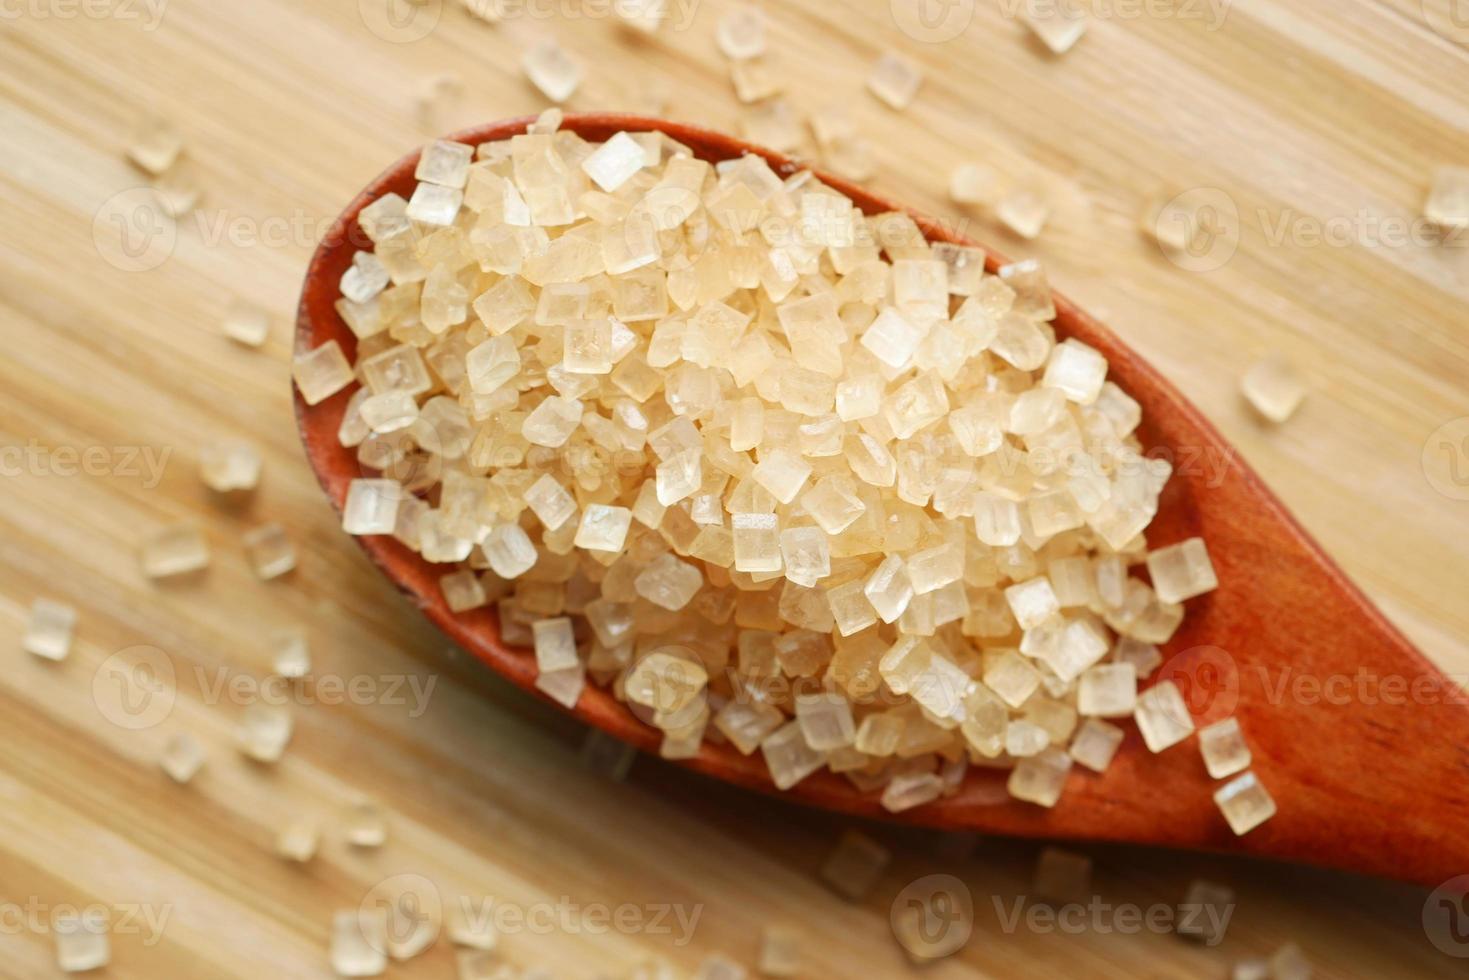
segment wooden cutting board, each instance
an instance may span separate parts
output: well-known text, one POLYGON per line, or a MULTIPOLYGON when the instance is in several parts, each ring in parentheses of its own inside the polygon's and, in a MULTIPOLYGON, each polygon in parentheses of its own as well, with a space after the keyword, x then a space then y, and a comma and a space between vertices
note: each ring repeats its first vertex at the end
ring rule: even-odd
MULTIPOLYGON (((620 784, 582 765, 580 728, 478 670, 408 609, 340 532, 301 458, 288 402, 289 321, 305 259, 342 203, 385 164, 435 131, 543 108, 517 69, 522 50, 553 33, 588 70, 571 108, 644 108, 661 88, 670 117, 735 129, 741 114, 711 35, 725 3, 682 1, 656 37, 631 35, 590 0, 518 5, 507 22, 490 27, 447 0, 386 13, 385 2, 28 1, 0 6, 0 633, 17 639, 34 597, 53 596, 81 610, 70 659, 46 664, 10 643, 0 694, 0 977, 57 976, 47 923, 63 903, 114 909, 112 978, 324 977, 331 914, 420 875, 443 906, 491 898, 536 920, 502 939, 506 960, 572 978, 614 975, 650 955, 689 971, 715 950, 753 965, 761 927, 788 923, 802 931, 804 977, 903 976, 909 969, 887 925, 893 900, 909 882, 934 872, 959 875, 976 902, 972 940, 928 976, 1223 977, 1230 963, 1296 940, 1325 976, 1458 975, 1463 962, 1435 949, 1421 922, 1426 893, 1393 885, 1197 856, 1097 848, 1095 890, 1110 905, 1170 907, 1197 876, 1233 885, 1239 905, 1221 946, 1197 946, 1105 911, 1077 932, 1007 921, 1028 889, 1036 845, 866 827, 895 857, 869 898, 849 903, 821 886, 815 873, 846 822, 726 789, 647 758, 620 784), (233 748, 235 726, 270 664, 269 633, 296 626, 310 636, 319 704, 295 704, 292 746, 279 766, 246 763, 233 748), (120 238, 143 177, 123 159, 132 130, 150 112, 171 119, 188 144, 179 172, 203 189, 202 201, 159 239, 120 238), (135 550, 147 532, 180 520, 203 528, 215 555, 205 574, 159 585, 141 578, 135 550), (231 436, 252 440, 266 457, 262 487, 245 501, 221 502, 196 477, 200 447, 231 436), (258 582, 243 557, 241 533, 271 520, 288 528, 300 565, 286 580, 258 582), (352 849, 341 837, 342 808, 361 794, 389 809, 390 839, 380 850, 352 849), (167 739, 186 730, 206 743, 211 759, 190 787, 172 785, 155 761, 167 739), (273 333, 258 352, 225 341, 218 324, 236 299, 270 309, 273 333), (302 814, 326 828, 320 854, 303 867, 273 856, 277 830, 302 814), (554 923, 561 896, 585 912, 628 906, 642 925, 599 934, 554 923)), ((960 222, 1011 254, 1043 257, 1056 284, 1177 378, 1390 617, 1449 673, 1469 673, 1469 443, 1469 328, 1469 239, 1437 243, 1415 222, 1434 166, 1469 162, 1469 30, 1456 30, 1448 0, 1315 0, 1109 5, 1070 55, 1049 57, 999 1, 791 0, 771 7, 771 50, 797 112, 845 105, 873 138, 880 191, 960 222), (1041 238, 1026 244, 946 201, 947 176, 966 160, 1043 188, 1054 213, 1041 238), (1258 357, 1278 350, 1305 369, 1313 390, 1300 415, 1279 429, 1260 424, 1237 396, 1237 378, 1258 357), (1138 230, 1147 202, 1186 192, 1214 206, 1219 238, 1181 267, 1138 230), (921 62, 927 77, 914 105, 895 114, 862 90, 869 64, 887 47, 921 62)), ((453 977, 453 949, 443 939, 389 976, 453 977)))

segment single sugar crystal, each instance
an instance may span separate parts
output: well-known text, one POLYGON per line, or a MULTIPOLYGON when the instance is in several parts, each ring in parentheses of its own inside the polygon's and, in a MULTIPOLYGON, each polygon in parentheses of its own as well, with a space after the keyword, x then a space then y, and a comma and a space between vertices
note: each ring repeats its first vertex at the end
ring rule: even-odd
POLYGON ((260 347, 269 337, 269 317, 267 312, 254 305, 237 300, 226 310, 222 323, 222 330, 226 337, 239 344, 250 347, 260 347))
POLYGON ((784 790, 796 785, 825 764, 826 754, 807 745, 799 722, 793 720, 768 735, 761 743, 761 750, 772 779, 777 788, 784 790))
POLYGON ((200 456, 200 473, 202 481, 212 490, 222 493, 254 489, 258 484, 262 467, 262 461, 258 450, 251 444, 238 440, 226 440, 204 447, 200 456))
POLYGON ((316 405, 340 391, 355 380, 352 368, 336 341, 330 341, 296 357, 293 362, 292 373, 301 397, 309 405, 316 405))
POLYGON ((261 763, 275 763, 282 757, 292 734, 293 724, 290 713, 284 708, 262 704, 254 704, 246 708, 237 734, 239 749, 248 757, 261 763))
POLYGON ((766 51, 766 18, 762 11, 751 3, 741 3, 720 18, 716 25, 715 34, 716 44, 725 56, 734 60, 745 60, 758 57, 766 51))
POLYGON ((1247 772, 1228 783, 1214 793, 1214 799, 1233 832, 1242 836, 1274 816, 1276 812, 1276 804, 1267 791, 1252 772, 1247 772))
POLYGON ((1050 207, 1045 197, 1035 188, 1023 187, 1011 191, 1001 196, 995 207, 995 215, 1007 228, 1022 238, 1028 240, 1036 238, 1043 229, 1050 215, 1050 207))
POLYGON ((1106 771, 1122 742, 1125 733, 1120 727, 1094 717, 1086 719, 1076 731, 1069 748, 1069 753, 1076 762, 1098 773, 1106 771))
POLYGON ((782 504, 788 504, 793 501, 812 473, 812 467, 799 456, 785 449, 775 449, 765 456, 753 471, 753 477, 758 484, 767 490, 782 504))
POLYGON ((550 394, 526 416, 522 429, 523 436, 529 443, 550 448, 558 448, 566 443, 581 423, 584 408, 580 401, 550 394))
POLYGON ((780 533, 780 549, 786 576, 791 581, 809 588, 816 586, 819 581, 830 574, 831 568, 828 538, 820 528, 815 527, 788 528, 780 533))
POLYGON ((276 523, 270 523, 247 531, 242 538, 248 559, 256 575, 263 580, 269 580, 285 574, 295 568, 296 556, 294 547, 282 526, 276 523))
POLYGON ((856 831, 846 831, 821 868, 821 876, 824 882, 841 896, 855 902, 864 900, 873 890, 891 862, 891 854, 888 849, 866 835, 856 831))
POLYGON ((922 83, 922 74, 917 65, 900 54, 889 51, 883 53, 874 64, 867 78, 867 86, 875 96, 895 110, 903 110, 913 101, 922 83))
POLYGON ((388 479, 362 478, 351 481, 343 508, 343 530, 350 534, 358 535, 391 534, 395 530, 399 508, 406 492, 397 481, 388 479))
POLYGON ((631 523, 632 514, 629 508, 590 503, 585 509, 574 540, 574 546, 596 551, 613 552, 621 551, 631 523))
POLYGON ((1020 760, 1012 771, 1007 783, 1008 792, 1015 798, 1045 807, 1053 807, 1059 799, 1072 764, 1070 756, 1056 748, 1049 748, 1036 755, 1020 760))
POLYGON ((314 819, 309 817, 302 817, 293 820, 279 831, 276 841, 276 850, 278 855, 285 859, 299 863, 309 862, 316 852, 320 841, 320 830, 314 819))
POLYGON ((1179 603, 1217 588, 1218 581, 1204 541, 1196 536, 1173 546, 1157 549, 1147 556, 1147 565, 1154 589, 1160 601, 1167 603, 1179 603))
POLYGON ((1453 230, 1469 229, 1469 167, 1459 166, 1446 166, 1435 171, 1432 187, 1423 210, 1424 217, 1430 222, 1444 229, 1453 230))
POLYGON ((1249 768, 1252 758, 1237 718, 1228 718, 1199 730, 1199 746, 1206 768, 1211 777, 1217 779, 1233 775, 1249 768))
POLYGON ((736 513, 731 515, 735 571, 751 573, 778 573, 782 567, 779 523, 775 514, 759 513, 736 513))
POLYGON ((653 560, 633 579, 637 594, 663 609, 678 611, 688 605, 703 584, 703 577, 698 568, 669 554, 664 554, 653 560))
POLYGON ((625 132, 619 132, 602 144, 581 163, 582 170, 605 192, 613 193, 644 167, 647 158, 642 146, 625 132))
POLYGON ((528 534, 516 523, 496 525, 481 546, 492 571, 503 579, 511 580, 519 577, 536 564, 539 554, 528 534))
POLYGON ((207 566, 211 557, 207 541, 201 531, 193 525, 180 524, 157 530, 145 540, 141 549, 141 563, 144 574, 151 578, 163 578, 195 572, 207 566))
POLYGON ((57 966, 65 973, 87 972, 105 967, 110 962, 110 945, 107 916, 102 908, 90 907, 82 910, 60 913, 55 916, 52 927, 55 938, 57 966))
POLYGON ((387 916, 385 910, 380 908, 369 910, 348 909, 335 912, 333 917, 329 953, 330 968, 340 977, 371 977, 380 975, 387 969, 387 916))
POLYGON ((415 179, 450 188, 464 189, 467 181, 474 150, 473 146, 452 141, 438 140, 429 144, 422 152, 415 171, 415 179))
POLYGON ((165 746, 160 757, 160 766, 169 777, 181 785, 189 783, 206 762, 206 753, 200 742, 189 733, 179 733, 170 737, 165 746))
POLYGON ((1113 663, 1094 666, 1081 673, 1078 684, 1077 710, 1080 714, 1095 717, 1118 718, 1130 716, 1136 708, 1137 690, 1137 678, 1134 666, 1129 663, 1113 663))
POLYGON ((1022 629, 1027 630, 1037 627, 1059 613, 1060 605, 1049 579, 1041 576, 1006 588, 1005 597, 1017 622, 1022 629))
POLYGON ((768 926, 762 930, 759 956, 757 962, 757 968, 761 975, 768 977, 786 978, 798 975, 800 968, 799 937, 796 931, 780 927, 768 926))
POLYGON ((585 71, 554 39, 545 39, 537 43, 526 52, 522 60, 522 68, 528 78, 543 95, 555 103, 564 103, 578 89, 585 71))
POLYGON ((836 693, 809 694, 796 697, 795 712, 807 745, 818 751, 829 751, 851 744, 855 736, 855 726, 850 704, 843 695, 836 693))
POLYGON ((409 200, 406 210, 407 216, 415 222, 444 228, 453 225, 463 204, 464 191, 421 181, 416 187, 409 200))
POLYGON ((272 634, 269 642, 272 654, 272 670, 281 677, 293 679, 304 677, 310 672, 311 666, 308 642, 304 634, 300 630, 289 629, 278 631, 272 634))
POLYGON ((1069 401, 1084 405, 1093 404, 1101 393, 1108 368, 1105 358, 1092 347, 1073 339, 1068 339, 1054 347, 1041 383, 1046 387, 1060 390, 1069 401))
POLYGON ((1227 886, 1196 878, 1190 884, 1183 901, 1178 908, 1179 915, 1176 930, 1179 935, 1201 942, 1210 947, 1218 945, 1225 937, 1225 929, 1230 918, 1235 904, 1235 892, 1227 886))
POLYGON ((936 799, 942 794, 944 787, 943 781, 936 773, 912 772, 898 775, 885 788, 880 801, 883 807, 890 812, 902 812, 930 802, 936 799))
POLYGON ((1284 423, 1297 411, 1307 394, 1307 388, 1299 373, 1280 356, 1270 356, 1256 363, 1247 371, 1241 382, 1241 389, 1245 398, 1262 417, 1276 424, 1284 423))
POLYGON ((25 651, 48 660, 60 661, 66 658, 70 650, 77 617, 76 610, 71 606, 45 598, 37 598, 32 604, 27 625, 22 637, 22 647, 25 651))
POLYGON ((576 512, 576 502, 570 493, 550 474, 543 474, 524 492, 524 499, 527 505, 540 521, 547 531, 555 531, 564 525, 576 512))
POLYGON ((1056 905, 1084 902, 1092 896, 1092 860, 1084 855, 1056 847, 1045 847, 1039 854, 1032 881, 1032 892, 1038 897, 1056 905))
POLYGON ((904 613, 913 597, 914 591, 902 558, 894 554, 887 557, 866 580, 863 591, 873 608, 884 623, 893 623, 904 613))
POLYGON ((1069 5, 1048 3, 1043 0, 1031 0, 1025 15, 1026 24, 1037 37, 1053 54, 1060 55, 1069 51, 1085 34, 1087 26, 1086 15, 1080 10, 1069 5))
POLYGON ((1135 718, 1145 743, 1150 751, 1157 753, 1187 738, 1195 729, 1194 723, 1183 696, 1173 681, 1162 681, 1137 696, 1135 718))
POLYGON ((551 672, 575 667, 578 662, 576 643, 571 620, 567 616, 536 621, 533 625, 534 647, 538 669, 543 672, 551 672))

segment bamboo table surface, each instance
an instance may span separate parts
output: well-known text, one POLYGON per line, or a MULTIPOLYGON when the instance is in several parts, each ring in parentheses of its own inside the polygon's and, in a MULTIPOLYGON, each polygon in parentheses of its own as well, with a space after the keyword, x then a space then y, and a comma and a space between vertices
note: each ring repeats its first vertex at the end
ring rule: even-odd
MULTIPOLYGON (((122 0, 0 0, 0 635, 10 636, 0 690, 0 978, 58 976, 49 924, 64 905, 103 904, 113 915, 111 978, 325 977, 331 914, 420 875, 443 906, 488 900, 529 917, 501 940, 506 961, 568 978, 619 975, 651 955, 690 973, 712 951, 753 964, 760 928, 786 922, 802 933, 803 977, 906 976, 909 967, 887 924, 895 895, 929 873, 957 874, 975 897, 973 938, 927 976, 1224 977, 1231 962, 1296 940, 1324 976, 1463 975, 1421 923, 1426 892, 1347 876, 1128 848, 1091 848, 1102 909, 1072 928, 1010 915, 1027 896, 1037 845, 868 826, 895 858, 868 899, 848 903, 821 885, 815 873, 846 821, 735 791, 645 757, 621 783, 582 764, 580 727, 476 668, 403 603, 340 531, 300 454, 289 402, 290 317, 308 254, 343 203, 382 167, 433 132, 544 108, 517 68, 522 50, 552 33, 588 68, 571 109, 643 108, 662 89, 669 117, 735 129, 741 113, 711 34, 725 2, 673 0, 662 32, 644 39, 618 26, 595 0, 515 3, 495 27, 473 19, 457 2, 122 0), (293 694, 294 740, 278 766, 248 764, 232 746, 244 705, 266 695, 272 630, 305 629, 316 681, 293 694), (143 178, 123 157, 131 132, 150 113, 170 119, 187 141, 181 171, 203 190, 197 209, 149 238, 134 206, 143 178), (1239 901, 1225 941, 1213 949, 1137 924, 1118 910, 1171 907, 1196 876, 1231 884, 1239 901), (205 529, 214 557, 205 573, 156 585, 140 575, 136 546, 149 531, 184 519, 205 529), (242 502, 222 502, 198 482, 200 447, 230 436, 248 438, 266 457, 262 487, 242 502), (58 665, 22 653, 18 640, 31 600, 44 595, 75 605, 81 616, 71 657, 58 665), (285 525, 299 550, 299 568, 281 581, 258 582, 244 558, 240 534, 268 520, 285 525), (387 807, 391 835, 382 849, 352 849, 339 832, 342 808, 361 795, 387 807), (189 787, 170 783, 156 763, 165 741, 182 730, 200 737, 211 758, 189 787), (237 299, 271 310, 271 337, 258 352, 223 339, 219 321, 237 299), (272 853, 279 827, 305 813, 326 828, 316 859, 292 865, 272 853), (463 93, 425 108, 423 92, 449 73, 463 93), (624 927, 595 928, 595 911, 622 908, 624 927)), ((791 104, 804 113, 844 103, 874 137, 879 191, 956 222, 1010 254, 1044 258, 1055 284, 1176 378, 1386 613, 1448 673, 1469 674, 1469 236, 1445 242, 1416 220, 1434 167, 1469 161, 1469 17, 1450 0, 1254 0, 1099 4, 1088 35, 1063 59, 1046 55, 1002 0, 792 0, 771 6, 771 41, 791 104), (1045 188, 1053 219, 1033 244, 947 202, 947 175, 968 159, 1045 188), (1276 350, 1305 368, 1313 390, 1299 415, 1281 428, 1263 426, 1241 402, 1236 380, 1252 361, 1276 350), (1212 205, 1218 234, 1183 264, 1167 260, 1137 227, 1146 202, 1185 192, 1212 205), (896 114, 862 91, 868 65, 887 47, 920 61, 927 78, 913 106, 896 114)), ((419 957, 389 967, 391 977, 453 977, 455 951, 443 937, 419 957)))

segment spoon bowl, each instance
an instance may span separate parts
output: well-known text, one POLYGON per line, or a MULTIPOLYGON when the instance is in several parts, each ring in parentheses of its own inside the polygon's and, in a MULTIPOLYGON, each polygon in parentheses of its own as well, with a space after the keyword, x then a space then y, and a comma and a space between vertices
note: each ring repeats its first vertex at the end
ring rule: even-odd
MULTIPOLYGON (((1166 662, 1146 683, 1169 677, 1179 684, 1198 725, 1238 717, 1253 754, 1252 770, 1277 801, 1278 815, 1241 838, 1231 832, 1211 797, 1223 783, 1209 778, 1193 740, 1153 755, 1130 725, 1114 762, 1103 775, 1074 767, 1059 803, 1049 810, 1009 798, 1003 770, 972 766, 956 794, 894 816, 881 807, 878 792, 861 792, 844 778, 823 770, 783 793, 774 787, 760 752, 744 757, 731 746, 708 743, 682 764, 720 780, 834 811, 949 829, 1032 837, 1133 843, 1255 855, 1435 885, 1469 868, 1469 707, 1460 689, 1414 649, 1328 558, 1207 420, 1162 376, 1104 326, 1058 294, 1055 331, 1096 347, 1110 362, 1109 377, 1141 404, 1144 417, 1137 434, 1150 455, 1167 458, 1175 468, 1147 536, 1155 547, 1198 535, 1206 540, 1220 583, 1216 591, 1188 602, 1184 623, 1163 650, 1166 662)), ((535 694, 536 663, 532 651, 505 645, 493 610, 450 611, 437 585, 448 566, 430 564, 389 535, 356 538, 370 559, 452 639, 500 675, 535 694)), ((343 212, 310 261, 299 309, 295 342, 297 354, 334 339, 352 359, 357 340, 334 309, 340 279, 359 247, 372 247, 356 221, 361 208, 388 192, 411 195, 419 152, 413 152, 372 181, 343 212)), ((720 133, 658 119, 617 114, 568 114, 562 126, 596 142, 622 131, 660 130, 711 163, 755 152, 784 177, 811 167, 720 133)), ((296 416, 308 458, 333 506, 341 511, 351 479, 369 475, 336 436, 351 391, 343 391, 311 407, 295 392, 296 416)), ((606 689, 588 684, 572 714, 643 750, 657 752, 661 733, 641 722, 606 689)), ((870 214, 904 209, 847 181, 818 171, 815 175, 870 214)), ((447 137, 471 145, 523 134, 532 116, 485 125, 447 137)), ((974 246, 949 228, 914 214, 928 239, 974 246)), ((987 249, 991 273, 1007 260, 987 249)))

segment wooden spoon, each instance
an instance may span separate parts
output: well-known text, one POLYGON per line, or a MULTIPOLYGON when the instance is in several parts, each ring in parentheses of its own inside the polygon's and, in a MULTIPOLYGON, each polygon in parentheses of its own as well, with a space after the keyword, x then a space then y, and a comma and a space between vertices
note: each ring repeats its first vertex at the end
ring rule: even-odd
MULTIPOLYGON (((1232 834, 1211 797, 1221 784, 1207 776, 1194 739, 1156 755, 1147 751, 1131 723, 1118 756, 1103 776, 1075 767, 1057 807, 1045 809, 1008 798, 1004 772, 973 767, 957 794, 895 817, 842 777, 821 771, 780 796, 831 810, 943 828, 1033 837, 1126 842, 1264 856, 1435 885, 1469 870, 1469 714, 1460 690, 1408 643, 1343 575, 1195 407, 1109 330, 1058 294, 1056 331, 1088 343, 1108 357, 1111 378, 1140 402, 1144 414, 1139 436, 1151 453, 1167 456, 1176 468, 1148 537, 1156 547, 1199 534, 1206 540, 1221 583, 1216 591, 1188 603, 1186 622, 1164 651, 1169 660, 1149 682, 1168 676, 1180 684, 1199 725, 1237 716, 1253 752, 1253 770, 1278 803, 1278 815, 1242 838, 1232 834)), ((454 640, 504 677, 532 692, 537 669, 530 651, 505 646, 493 611, 452 613, 436 583, 447 567, 429 564, 388 535, 357 538, 369 557, 454 640)), ((361 208, 388 192, 411 195, 417 151, 391 166, 348 205, 314 255, 305 279, 295 339, 298 353, 335 339, 352 358, 356 339, 335 311, 339 279, 359 247, 371 247, 356 221, 361 208)), ((710 162, 757 153, 785 176, 804 165, 720 133, 652 118, 605 114, 571 114, 563 126, 595 142, 621 131, 661 130, 710 162)), ((341 511, 350 480, 367 474, 336 436, 349 394, 344 391, 313 407, 294 397, 307 456, 331 502, 341 511)), ((603 689, 589 684, 573 714, 643 750, 656 751, 660 737, 603 689)), ((734 784, 777 794, 760 753, 745 757, 730 746, 707 744, 685 766, 734 784)), ((524 133, 528 117, 486 125, 449 137, 471 145, 524 133)), ((899 207, 839 177, 817 175, 871 214, 899 207)), ((915 215, 930 240, 972 244, 951 230, 915 215)), ((1007 261, 990 251, 990 272, 1007 261)))

